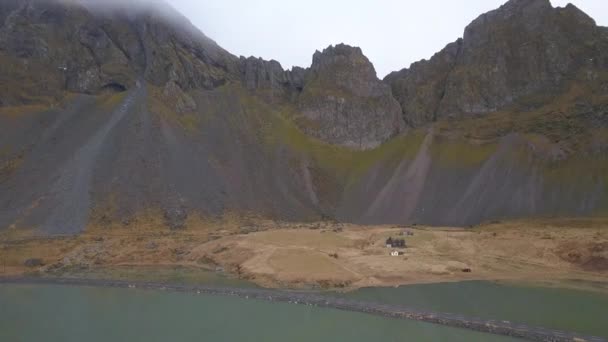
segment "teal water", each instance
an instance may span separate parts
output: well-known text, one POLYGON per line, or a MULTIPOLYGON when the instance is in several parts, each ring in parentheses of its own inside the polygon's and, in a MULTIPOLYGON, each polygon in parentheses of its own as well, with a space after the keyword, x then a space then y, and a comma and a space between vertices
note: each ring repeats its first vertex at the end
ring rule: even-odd
POLYGON ((126 289, 49 286, 0 285, 0 341, 38 342, 123 341, 161 342, 168 341, 262 341, 266 342, 283 341, 347 341, 351 342, 376 341, 453 341, 458 342, 481 341, 500 342, 517 341, 510 338, 418 322, 390 319, 357 313, 303 306, 224 297, 202 296, 191 294, 126 289))
POLYGON ((608 294, 567 289, 511 285, 480 281, 471 282, 413 285, 396 288, 368 288, 340 295, 347 297, 380 303, 404 304, 409 307, 423 310, 461 314, 467 317, 502 320, 525 323, 529 325, 581 333, 581 334, 608 337, 608 294))
MULTIPOLYGON (((510 338, 418 322, 392 319, 329 309, 233 298, 132 289, 74 287, 43 285, 0 285, 0 341, 60 341, 64 342, 79 341, 268 341, 424 341, 516 341, 510 338)), ((370 288, 344 294, 327 294, 384 303, 397 303, 424 310, 458 313, 466 316, 506 320, 599 336, 608 337, 608 295, 583 291, 500 284, 489 282, 464 282, 440 284, 406 286, 398 288, 370 288)), ((210 278, 214 285, 229 285, 232 280, 210 278)))

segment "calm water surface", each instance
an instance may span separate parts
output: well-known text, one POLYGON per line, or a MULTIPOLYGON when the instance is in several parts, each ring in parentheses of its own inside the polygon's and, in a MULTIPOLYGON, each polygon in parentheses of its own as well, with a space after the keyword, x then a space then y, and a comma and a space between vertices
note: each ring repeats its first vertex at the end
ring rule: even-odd
MULTIPOLYGON (((95 341, 302 341, 517 341, 510 338, 418 322, 390 319, 357 313, 280 303, 273 303, 233 298, 129 289, 16 285, 0 285, 0 341, 95 341)), ((608 336, 605 326, 608 307, 608 296, 577 291, 510 286, 481 282, 412 286, 384 289, 366 289, 343 295, 360 299, 381 302, 397 302, 424 309, 462 313, 473 316, 515 320, 563 329, 608 336)))
POLYGON ((404 304, 410 307, 436 312, 444 312, 462 314, 467 317, 476 317, 525 323, 530 325, 582 333, 586 335, 602 336, 608 338, 608 294, 566 289, 515 285, 481 281, 470 282, 450 283, 404 286, 397 288, 373 288, 363 289, 343 295, 347 297, 375 302, 404 304))

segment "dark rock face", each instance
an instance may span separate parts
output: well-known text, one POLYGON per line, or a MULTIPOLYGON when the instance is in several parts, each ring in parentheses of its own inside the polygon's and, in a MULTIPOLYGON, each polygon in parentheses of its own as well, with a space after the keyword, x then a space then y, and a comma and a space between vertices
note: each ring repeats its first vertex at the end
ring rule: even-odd
POLYGON ((363 54, 360 49, 341 44, 327 48, 322 52, 316 52, 313 57, 312 67, 307 74, 303 90, 298 105, 304 115, 299 125, 306 133, 329 143, 361 149, 374 148, 401 132, 404 126, 401 118, 399 105, 392 96, 390 88, 378 80, 373 66, 363 54))
POLYGON ((241 58, 241 76, 244 86, 269 102, 286 101, 296 105, 303 114, 295 119, 299 128, 307 134, 328 143, 359 149, 367 149, 376 147, 402 131, 404 126, 400 113, 399 105, 392 96, 390 88, 378 80, 373 66, 360 49, 341 44, 314 54, 311 69, 295 68, 285 71, 277 61, 268 61, 258 58, 241 58))
POLYGON ((237 78, 239 63, 238 59, 220 47, 213 41, 202 34, 195 28, 181 15, 174 13, 169 17, 165 14, 148 13, 144 12, 135 22, 136 27, 145 48, 146 56, 146 80, 156 85, 163 85, 171 81, 176 82, 183 90, 200 89, 213 89, 237 78))
POLYGON ((566 90, 569 81, 593 76, 605 67, 607 40, 602 28, 598 28, 592 19, 573 5, 562 8, 553 8, 548 0, 511 0, 498 9, 482 15, 466 28, 463 39, 449 45, 429 61, 414 63, 410 68, 389 75, 385 80, 392 86, 394 93, 402 106, 405 119, 411 126, 419 126, 443 117, 456 117, 478 115, 496 111, 512 105, 518 105, 521 99, 532 96, 550 100, 566 90))
POLYGON ((291 100, 301 91, 303 87, 306 70, 298 67, 285 71, 280 64, 276 60, 266 61, 260 58, 251 57, 247 58, 241 57, 240 61, 241 65, 241 73, 244 86, 250 90, 255 90, 271 99, 280 98, 291 100))
POLYGON ((184 17, 178 26, 179 15, 175 13, 161 13, 157 10, 142 9, 129 13, 119 8, 102 11, 90 11, 84 4, 53 1, 30 0, 15 2, 4 2, 0 10, 0 49, 0 79, 3 89, 3 104, 16 105, 31 102, 31 93, 41 97, 59 98, 64 91, 94 94, 104 90, 123 91, 133 87, 138 80, 144 80, 161 87, 170 82, 174 82, 182 89, 204 88, 211 89, 226 82, 238 69, 238 60, 188 24, 184 17), (15 84, 16 78, 22 81, 15 84))
POLYGON ((400 103, 404 114, 404 119, 409 126, 416 127, 437 119, 440 104, 445 96, 447 82, 449 74, 455 66, 462 47, 462 39, 447 46, 428 61, 425 60, 412 64, 410 68, 389 74, 384 81, 391 84, 393 92, 400 103))

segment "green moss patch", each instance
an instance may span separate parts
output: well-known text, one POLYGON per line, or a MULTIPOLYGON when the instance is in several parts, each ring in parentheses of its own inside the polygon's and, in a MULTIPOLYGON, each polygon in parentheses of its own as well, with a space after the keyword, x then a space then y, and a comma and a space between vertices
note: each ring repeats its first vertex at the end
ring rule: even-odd
MULTIPOLYGON (((426 130, 416 130, 397 137, 374 149, 362 151, 329 144, 312 137, 302 132, 295 121, 302 115, 292 104, 286 102, 269 104, 237 85, 231 84, 216 90, 222 101, 232 99, 238 102, 238 108, 232 108, 229 114, 213 109, 206 110, 207 115, 229 115, 227 118, 235 130, 253 138, 271 155, 276 152, 277 148, 287 148, 296 159, 307 159, 315 185, 334 197, 350 184, 354 184, 374 166, 379 165, 395 167, 404 160, 413 159, 417 153, 426 134, 426 130)), ((321 202, 326 198, 320 198, 321 202)))
MULTIPOLYGON (((179 113, 174 109, 175 105, 176 99, 168 99, 162 94, 162 90, 157 87, 149 85, 148 107, 151 112, 156 114, 168 121, 176 124, 183 129, 186 133, 195 134, 201 130, 203 120, 202 116, 195 112, 183 113, 179 113)), ((114 98, 122 95, 118 94, 117 95, 113 95, 114 98)))
POLYGON ((598 73, 598 79, 594 82, 575 80, 571 81, 558 96, 541 93, 528 96, 520 100, 510 108, 498 112, 486 114, 478 117, 440 120, 437 124, 438 131, 444 134, 459 135, 468 139, 484 141, 493 141, 512 133, 543 136, 553 143, 559 143, 573 151, 583 151, 588 149, 592 142, 589 132, 597 127, 598 116, 608 108, 608 97, 597 90, 602 88, 603 82, 608 82, 608 73, 598 73))
POLYGON ((475 144, 461 138, 453 139, 440 136, 436 138, 430 149, 433 161, 442 165, 450 167, 479 167, 497 151, 498 145, 496 142, 475 144))

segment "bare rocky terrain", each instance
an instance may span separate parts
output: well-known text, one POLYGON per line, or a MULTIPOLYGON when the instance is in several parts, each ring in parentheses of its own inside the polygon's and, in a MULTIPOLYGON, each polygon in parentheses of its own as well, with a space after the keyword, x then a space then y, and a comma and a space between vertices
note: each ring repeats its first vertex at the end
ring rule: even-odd
POLYGON ((576 7, 553 8, 548 0, 510 0, 498 9, 482 15, 466 28, 463 36, 427 61, 422 61, 380 80, 361 49, 338 43, 314 54, 310 67, 284 70, 278 62, 234 56, 198 30, 168 6, 94 6, 91 1, 11 0, 0 3, 0 230, 32 230, 45 235, 73 234, 100 228, 142 229, 139 219, 151 215, 161 217, 167 232, 191 228, 193 218, 217 219, 253 213, 270 220, 310 222, 329 219, 356 224, 421 224, 465 227, 493 220, 542 217, 602 217, 608 213, 608 82, 607 31, 576 7))

